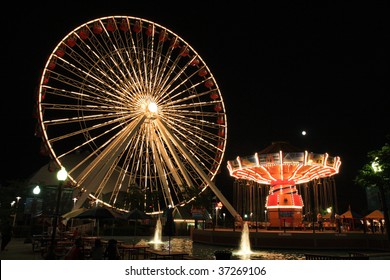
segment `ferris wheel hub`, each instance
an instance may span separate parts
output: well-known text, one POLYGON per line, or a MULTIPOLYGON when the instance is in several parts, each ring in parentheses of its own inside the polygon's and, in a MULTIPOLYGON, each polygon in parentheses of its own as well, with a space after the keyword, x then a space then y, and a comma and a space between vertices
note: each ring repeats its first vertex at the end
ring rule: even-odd
POLYGON ((158 107, 156 103, 152 101, 150 102, 149 103, 147 107, 149 112, 152 113, 157 113, 158 109, 158 107))

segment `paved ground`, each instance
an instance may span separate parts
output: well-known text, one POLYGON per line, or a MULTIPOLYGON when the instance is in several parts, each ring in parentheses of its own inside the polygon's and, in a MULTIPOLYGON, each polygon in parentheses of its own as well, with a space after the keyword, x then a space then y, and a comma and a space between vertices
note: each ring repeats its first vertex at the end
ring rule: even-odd
POLYGON ((42 260, 41 253, 39 252, 33 252, 31 243, 24 243, 25 239, 23 238, 12 238, 10 242, 4 251, 0 253, 0 259, 3 260, 42 260))

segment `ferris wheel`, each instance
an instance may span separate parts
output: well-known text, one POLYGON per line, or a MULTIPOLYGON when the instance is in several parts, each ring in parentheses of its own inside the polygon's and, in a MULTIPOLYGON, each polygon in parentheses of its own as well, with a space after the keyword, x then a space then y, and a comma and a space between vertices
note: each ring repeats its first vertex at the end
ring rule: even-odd
POLYGON ((210 186, 219 198, 223 196, 212 182, 219 170, 226 146, 227 132, 227 122, 224 102, 215 78, 202 58, 185 40, 170 30, 154 22, 130 16, 110 16, 92 20, 74 29, 58 43, 46 62, 39 85, 37 105, 40 134, 43 140, 43 147, 57 167, 63 167, 67 157, 77 153, 83 155, 80 160, 66 167, 70 180, 78 195, 75 207, 80 207, 87 199, 103 202, 115 207, 131 208, 131 196, 137 195, 147 212, 160 211, 166 207, 182 205, 191 201, 198 194, 210 186), (127 199, 120 199, 124 193, 127 199))

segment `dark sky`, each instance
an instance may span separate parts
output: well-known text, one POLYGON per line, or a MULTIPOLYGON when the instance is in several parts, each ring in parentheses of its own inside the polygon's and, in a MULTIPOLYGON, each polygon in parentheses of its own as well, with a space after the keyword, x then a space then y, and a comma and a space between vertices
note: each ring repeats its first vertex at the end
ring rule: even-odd
POLYGON ((220 188, 231 188, 233 180, 228 175, 225 161, 233 159, 238 155, 250 155, 265 148, 274 141, 282 140, 316 153, 328 152, 331 156, 340 156, 342 161, 340 172, 336 178, 338 193, 344 204, 360 207, 362 192, 352 182, 358 170, 365 163, 367 152, 381 147, 386 141, 385 135, 389 132, 389 92, 384 83, 389 74, 386 44, 389 34, 385 26, 386 12, 384 1, 367 1, 364 5, 353 3, 343 5, 341 0, 332 5, 324 3, 317 7, 308 3, 298 5, 290 1, 264 5, 262 1, 243 1, 236 2, 212 1, 85 1, 33 1, 34 5, 13 1, 2 16, 1 60, 2 64, 3 101, 1 105, 2 132, 2 167, 1 180, 30 177, 41 165, 47 163, 47 159, 39 155, 40 140, 33 136, 35 121, 32 117, 34 96, 39 85, 39 79, 47 58, 61 39, 71 31, 86 22, 102 16, 121 15, 141 17, 163 25, 179 35, 197 51, 208 65, 221 88, 228 116, 228 143, 221 175, 216 181, 227 185, 220 188), (309 133, 304 137, 300 134, 304 128, 309 133))

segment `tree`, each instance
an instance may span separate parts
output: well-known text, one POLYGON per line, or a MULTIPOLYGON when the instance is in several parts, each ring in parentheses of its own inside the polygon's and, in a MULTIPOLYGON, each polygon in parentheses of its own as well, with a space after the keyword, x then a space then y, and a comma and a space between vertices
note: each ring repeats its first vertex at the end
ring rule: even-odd
MULTIPOLYGON (((390 234, 389 215, 388 208, 386 200, 386 195, 390 190, 390 146, 387 142, 381 149, 368 152, 368 157, 369 163, 365 164, 359 172, 354 181, 359 185, 365 187, 378 189, 381 199, 382 206, 382 210, 384 214, 386 232, 390 246, 390 234)), ((390 139, 390 136, 386 137, 390 139)))

